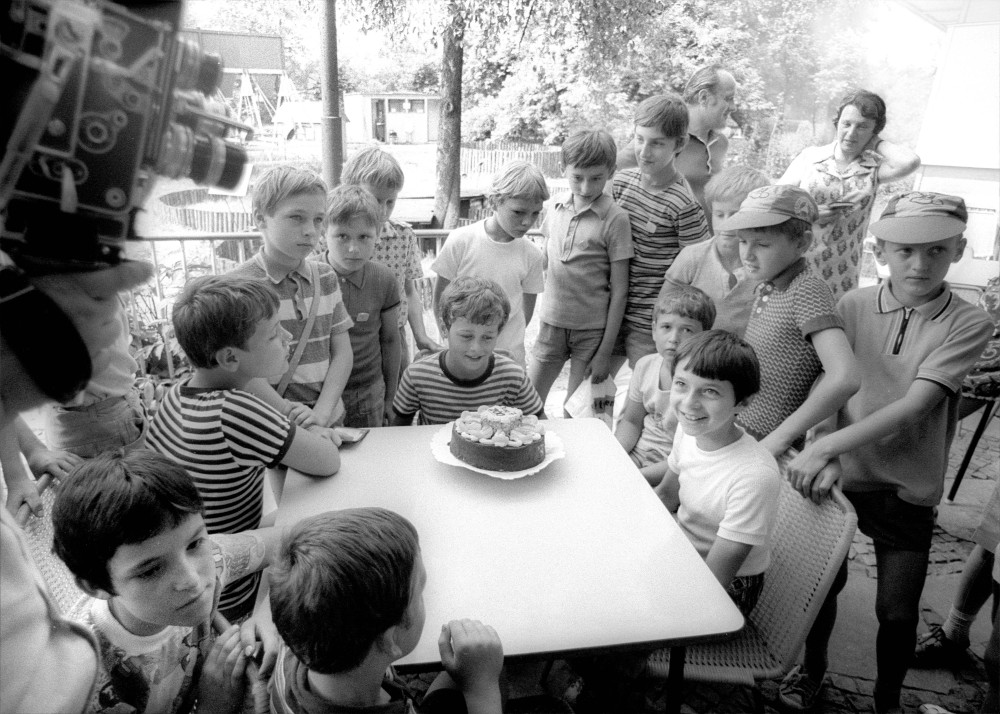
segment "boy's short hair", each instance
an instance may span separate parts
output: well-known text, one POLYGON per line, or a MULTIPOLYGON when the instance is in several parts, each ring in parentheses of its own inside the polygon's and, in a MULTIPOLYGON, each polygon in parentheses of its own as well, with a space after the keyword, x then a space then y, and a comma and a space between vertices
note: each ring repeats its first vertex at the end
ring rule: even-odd
POLYGON ((661 314, 676 314, 689 319, 696 320, 701 323, 704 330, 711 330, 716 317, 716 307, 712 298, 699 288, 692 286, 682 286, 664 293, 658 299, 654 306, 653 313, 653 320, 654 324, 661 314))
POLYGON ((641 102, 635 110, 634 125, 659 129, 668 138, 679 139, 687 137, 688 131, 689 115, 687 105, 677 94, 671 92, 664 94, 651 96, 641 102))
POLYGON ((757 356, 752 346, 738 336, 726 330, 709 330, 692 336, 680 344, 675 354, 674 367, 682 365, 685 370, 703 378, 730 382, 733 386, 735 399, 739 403, 757 393, 760 388, 760 368, 757 356))
POLYGON ((177 526, 189 516, 203 512, 203 503, 192 479, 183 467, 161 454, 146 449, 128 452, 105 452, 84 462, 62 481, 52 509, 53 550, 75 576, 91 586, 116 595, 107 566, 121 545, 140 543, 177 526))
POLYGON ((248 341, 263 320, 271 319, 279 308, 280 298, 273 288, 263 280, 229 274, 197 277, 188 281, 173 307, 172 321, 176 338, 192 365, 197 368, 212 368, 218 366, 215 356, 218 351, 227 347, 245 348, 248 341))
POLYGON ((284 538, 277 561, 270 569, 270 598, 273 621, 284 642, 305 666, 318 673, 331 674, 355 668, 362 662, 379 636, 388 629, 403 622, 412 596, 413 574, 419 547, 417 531, 407 519, 387 509, 369 507, 326 512, 301 521, 284 538))
POLYGON ((404 174, 399 163, 393 155, 376 146, 371 146, 354 153, 343 166, 341 176, 341 184, 366 185, 379 189, 398 191, 402 189, 404 182, 404 174))
POLYGON ((910 191, 891 197, 878 220, 870 225, 870 230, 878 240, 906 244, 922 244, 962 235, 967 227, 968 213, 965 202, 961 197, 939 193, 910 191))
POLYGON ((582 170, 596 167, 607 168, 612 172, 616 169, 617 151, 617 146, 611 134, 604 130, 583 130, 573 134, 564 141, 561 148, 561 156, 564 167, 572 166, 582 170))
POLYGON ((729 201, 742 203, 751 191, 771 184, 770 178, 761 172, 750 167, 739 165, 733 165, 724 169, 710 178, 705 187, 705 199, 709 206, 715 202, 729 201))
POLYGON ((546 201, 550 195, 544 176, 540 169, 530 162, 522 160, 512 160, 503 165, 493 178, 487 196, 491 205, 495 207, 506 200, 515 198, 534 201, 546 201))
POLYGON ((498 330, 502 330, 510 315, 510 302, 503 289, 498 283, 487 278, 475 277, 460 277, 448 285, 443 292, 439 304, 439 318, 448 331, 457 318, 464 318, 475 325, 486 325, 499 317, 498 330))
POLYGON ((252 212, 254 216, 259 214, 272 216, 281 202, 298 195, 312 193, 326 194, 328 189, 323 179, 312 171, 285 165, 269 168, 256 181, 252 191, 252 212))
POLYGON ((842 98, 833 121, 834 127, 838 124, 843 110, 848 106, 854 106, 862 116, 875 122, 873 133, 877 135, 884 129, 887 119, 885 102, 878 94, 862 89, 856 89, 842 98))
POLYGON ((341 184, 329 192, 326 218, 328 226, 343 224, 359 219, 376 228, 382 225, 383 219, 383 211, 373 194, 363 186, 355 185, 341 184))

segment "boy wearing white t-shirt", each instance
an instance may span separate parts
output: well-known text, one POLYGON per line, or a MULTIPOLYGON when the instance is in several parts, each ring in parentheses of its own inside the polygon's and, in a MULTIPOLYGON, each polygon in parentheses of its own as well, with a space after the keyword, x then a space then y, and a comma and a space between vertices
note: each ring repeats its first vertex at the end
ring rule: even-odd
POLYGON ((506 353, 522 367, 526 367, 524 343, 525 326, 531 321, 537 296, 544 289, 542 252, 524 237, 537 221, 549 193, 544 176, 538 168, 526 161, 511 161, 501 168, 493 180, 488 197, 495 214, 484 220, 452 231, 431 268, 437 275, 434 294, 434 310, 437 315, 441 295, 449 283, 460 277, 477 277, 491 279, 500 285, 510 302, 510 316, 498 337, 495 349, 506 353))
POLYGON ((736 423, 736 418, 759 388, 759 365, 752 347, 728 331, 711 330, 692 336, 677 349, 670 393, 670 409, 679 424, 668 461, 668 472, 656 490, 667 507, 676 514, 679 525, 745 616, 755 605, 763 586, 764 572, 770 563, 771 537, 777 508, 780 479, 778 465, 771 454, 736 423))

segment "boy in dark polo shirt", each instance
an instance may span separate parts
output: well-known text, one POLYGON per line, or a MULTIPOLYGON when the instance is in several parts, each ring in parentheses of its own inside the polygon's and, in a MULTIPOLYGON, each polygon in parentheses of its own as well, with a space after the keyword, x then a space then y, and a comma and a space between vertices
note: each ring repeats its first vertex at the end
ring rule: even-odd
POLYGON ((354 323, 349 333, 354 359, 353 367, 343 394, 346 414, 345 425, 355 427, 380 427, 391 415, 391 407, 398 381, 400 357, 399 334, 397 319, 400 298, 395 276, 389 268, 371 261, 379 233, 383 213, 374 196, 362 187, 341 185, 329 194, 327 214, 327 250, 320 259, 332 266, 338 276, 345 306, 354 323))

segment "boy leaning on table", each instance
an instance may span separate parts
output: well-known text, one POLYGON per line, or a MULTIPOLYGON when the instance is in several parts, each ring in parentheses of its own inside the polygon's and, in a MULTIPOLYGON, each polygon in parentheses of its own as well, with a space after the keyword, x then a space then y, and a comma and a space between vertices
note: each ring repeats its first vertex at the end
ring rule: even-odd
POLYGON ((438 301, 438 319, 447 332, 448 346, 446 350, 415 360, 404 372, 394 399, 392 426, 410 425, 418 410, 420 425, 444 424, 456 419, 466 410, 473 411, 482 405, 498 405, 519 408, 525 414, 544 418, 544 405, 523 368, 506 354, 494 352, 497 340, 510 314, 510 303, 502 287, 492 280, 476 277, 461 277, 449 284, 438 301))
MULTIPOLYGON (((911 192, 893 197, 870 230, 876 237, 875 257, 891 274, 885 284, 848 291, 836 306, 860 368, 861 387, 835 415, 837 430, 818 438, 789 463, 787 474, 793 486, 814 500, 823 497, 837 480, 858 513, 858 528, 874 540, 878 569, 876 608, 879 623, 876 650, 878 672, 874 690, 875 712, 898 712, 901 686, 914 651, 922 592, 935 519, 935 508, 941 499, 950 445, 954 434, 962 381, 985 348, 994 326, 986 313, 953 295, 945 279, 951 264, 961 260, 968 213, 963 198, 935 193, 911 192)), ((836 599, 848 576, 845 560, 807 640, 804 665, 791 671, 778 692, 786 707, 805 710, 817 702, 822 688, 827 662, 826 650, 836 615, 836 599)))
POLYGON ((454 620, 442 625, 437 644, 445 671, 437 677, 420 704, 390 665, 415 649, 425 625, 424 592, 428 577, 421 555, 417 532, 410 522, 394 512, 379 508, 357 508, 319 514, 296 524, 285 539, 269 578, 271 615, 283 642, 270 685, 271 711, 286 714, 305 714, 379 712, 383 714, 440 713, 500 714, 502 708, 499 678, 503 663, 502 645, 494 628, 474 620, 454 620))

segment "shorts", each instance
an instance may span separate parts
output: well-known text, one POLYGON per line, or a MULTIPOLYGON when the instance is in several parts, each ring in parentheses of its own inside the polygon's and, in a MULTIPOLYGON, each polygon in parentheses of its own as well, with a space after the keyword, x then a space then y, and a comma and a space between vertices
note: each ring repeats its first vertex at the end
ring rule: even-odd
POLYGON ((894 550, 909 551, 929 551, 935 522, 935 508, 931 506, 922 506, 911 504, 899 498, 894 490, 844 492, 855 509, 858 517, 858 529, 878 544, 894 550))
POLYGON ((137 390, 134 388, 124 396, 110 397, 86 406, 72 406, 52 405, 46 416, 46 441, 51 449, 68 451, 84 458, 91 458, 105 451, 121 449, 127 452, 144 448, 148 423, 145 407, 137 390))
POLYGON ((642 357, 656 352, 655 344, 652 337, 651 329, 644 331, 623 323, 616 340, 612 354, 619 357, 623 356, 627 357, 630 369, 634 369, 636 363, 642 357))
POLYGON ((727 589, 727 593, 744 616, 748 616, 755 606, 762 591, 764 580, 764 573, 734 577, 727 589))
POLYGON ((342 394, 345 410, 344 426, 360 428, 383 426, 385 403, 385 389, 383 381, 380 377, 376 382, 360 389, 345 389, 342 394))
POLYGON ((557 363, 563 364, 568 359, 586 362, 590 361, 603 340, 604 330, 599 328, 589 329, 572 329, 553 326, 545 322, 540 322, 538 334, 532 353, 535 359, 540 362, 557 363))
POLYGON ((1000 482, 998 482, 994 489, 991 497, 986 505, 979 525, 973 536, 973 541, 995 555, 1000 539, 1000 482))

